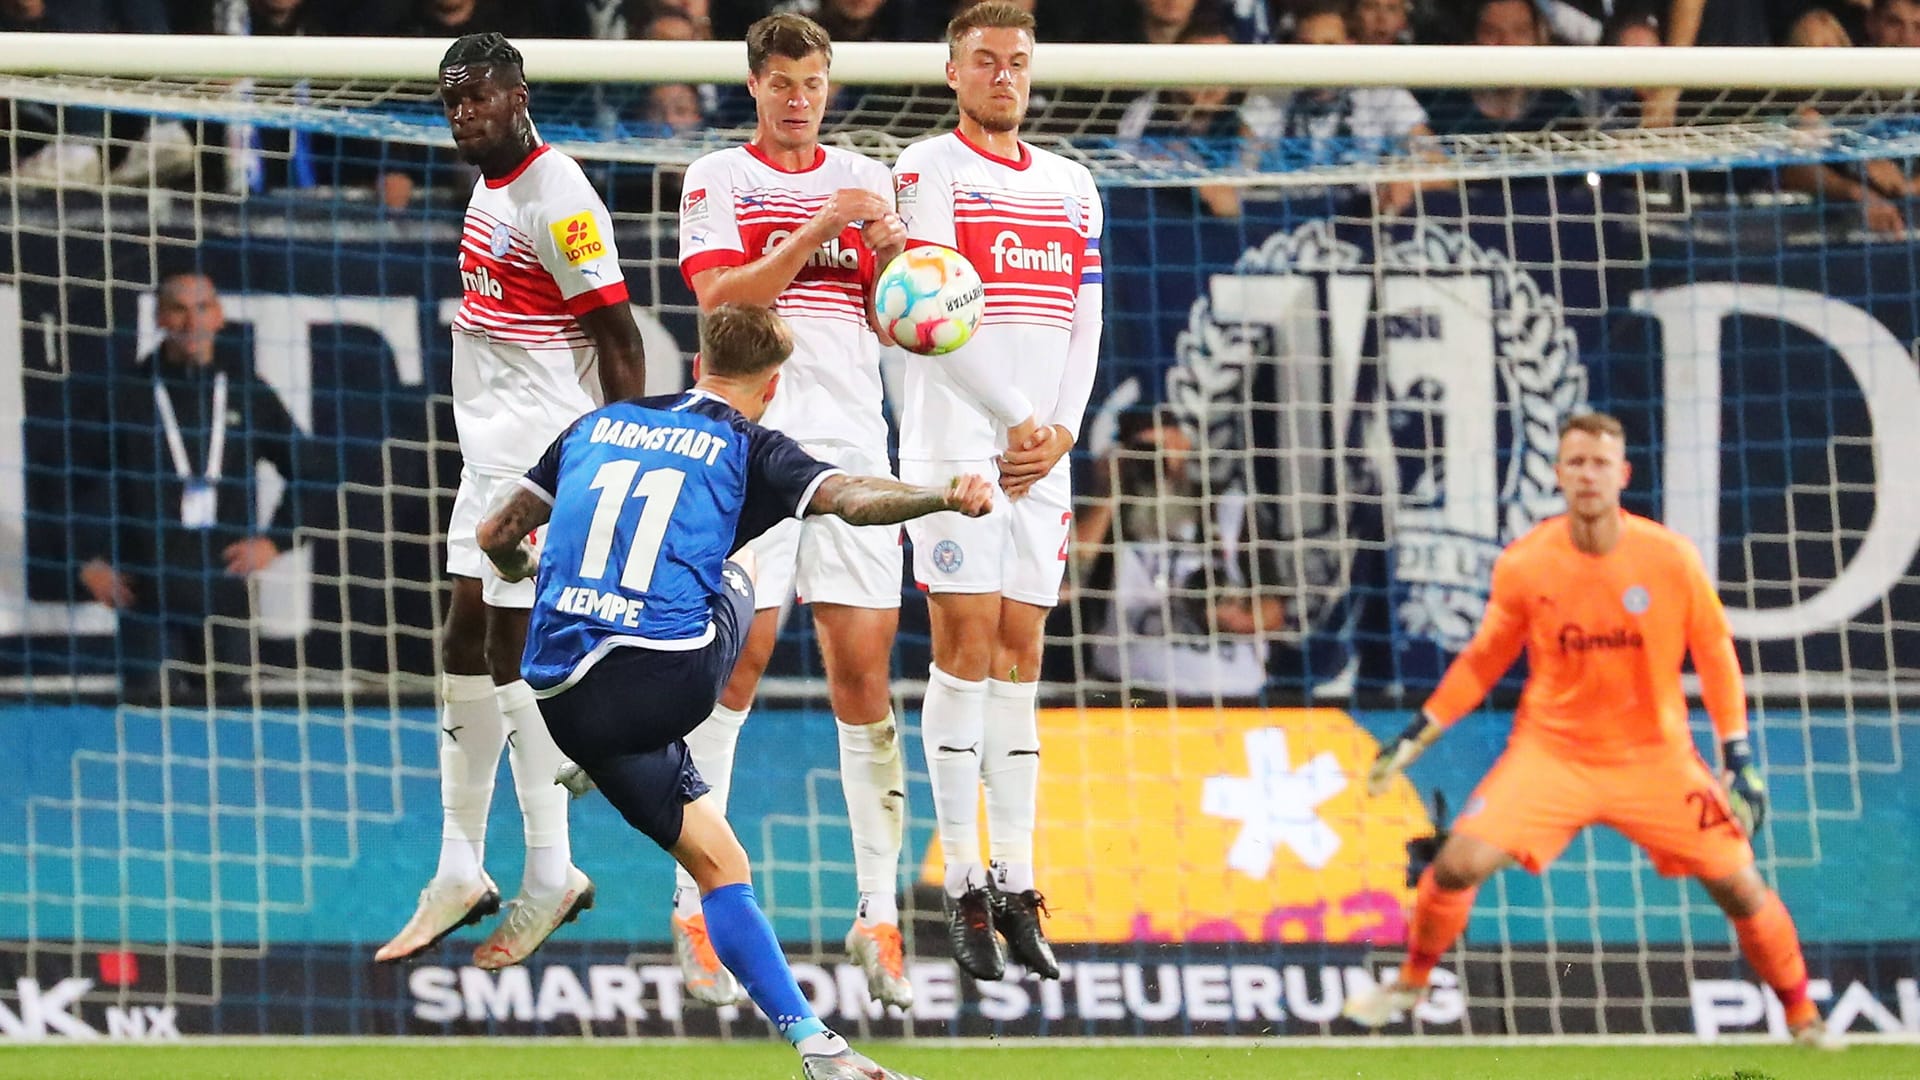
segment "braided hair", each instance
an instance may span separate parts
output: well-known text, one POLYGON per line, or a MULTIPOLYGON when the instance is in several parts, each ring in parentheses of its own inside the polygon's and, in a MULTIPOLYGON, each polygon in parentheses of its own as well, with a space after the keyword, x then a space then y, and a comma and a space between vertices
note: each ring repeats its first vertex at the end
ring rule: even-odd
POLYGON ((510 70, 514 82, 524 83, 524 65, 522 53, 499 32, 464 35, 453 42, 440 62, 440 71, 457 66, 490 66, 505 72, 510 70))

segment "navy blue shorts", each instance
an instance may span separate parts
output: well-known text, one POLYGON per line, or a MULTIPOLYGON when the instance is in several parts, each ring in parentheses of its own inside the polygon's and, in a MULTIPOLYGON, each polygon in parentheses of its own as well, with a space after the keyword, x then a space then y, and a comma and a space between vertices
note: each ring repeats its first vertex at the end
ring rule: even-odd
POLYGON ((584 770, 627 821, 667 850, 679 841, 686 805, 711 790, 694 766, 683 738, 709 716, 735 665, 754 614, 751 582, 730 562, 729 586, 739 583, 745 591, 729 587, 712 600, 713 640, 701 649, 675 652, 635 647, 614 647, 568 690, 539 701, 540 710, 559 749, 584 770))

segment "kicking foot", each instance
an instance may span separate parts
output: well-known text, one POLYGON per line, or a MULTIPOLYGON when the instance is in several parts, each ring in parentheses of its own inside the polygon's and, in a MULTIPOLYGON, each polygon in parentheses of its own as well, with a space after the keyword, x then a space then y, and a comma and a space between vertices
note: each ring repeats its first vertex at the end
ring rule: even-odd
POLYGON ((476 880, 466 883, 444 883, 434 880, 421 892, 417 906, 412 916, 399 933, 376 952, 375 960, 382 963, 398 962, 420 954, 461 927, 475 924, 498 911, 501 905, 500 894, 494 882, 483 871, 476 880))
POLYGON ((741 988, 732 973, 721 964, 709 938, 703 914, 696 914, 689 918, 683 918, 676 913, 671 920, 671 931, 675 957, 681 970, 685 994, 695 1001, 712 1006, 723 1006, 739 1003, 743 997, 741 988))
POLYGON ((978 980, 995 981, 1004 978, 1006 957, 1000 940, 995 931, 991 901, 986 887, 975 886, 958 897, 943 895, 948 940, 952 954, 961 969, 978 980))
POLYGON ((1426 994, 1425 989, 1411 987, 1395 982, 1374 987, 1349 997, 1342 1009, 1342 1016, 1364 1028, 1381 1028, 1416 1007, 1426 994))
POLYGON ((907 1074, 896 1072, 879 1065, 858 1052, 850 1048, 831 1054, 802 1055, 803 1073, 807 1080, 917 1080, 907 1074))
POLYGON ((507 915, 474 953, 473 962, 478 968, 496 970, 524 962, 561 926, 574 920, 594 904, 595 890, 591 880, 576 867, 568 866, 566 887, 551 896, 537 897, 523 892, 507 904, 507 915))
POLYGON ((1060 969, 1041 925, 1041 916, 1048 913, 1043 895, 1031 889, 1018 893, 1004 893, 994 888, 991 893, 995 929, 1005 938, 1008 951, 1014 959, 1042 978, 1056 980, 1060 978, 1060 969))
POLYGON ((845 944, 848 954, 864 971, 871 997, 881 1003, 904 1009, 911 1008, 914 998, 913 988, 905 973, 903 940, 899 926, 888 923, 866 923, 856 922, 845 937, 845 944))

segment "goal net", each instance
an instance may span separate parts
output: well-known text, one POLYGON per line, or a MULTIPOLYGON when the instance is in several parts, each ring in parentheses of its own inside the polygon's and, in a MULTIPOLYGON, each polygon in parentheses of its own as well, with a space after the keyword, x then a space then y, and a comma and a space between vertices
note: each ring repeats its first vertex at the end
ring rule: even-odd
MULTIPOLYGON (((1730 611, 1773 805, 1755 852, 1794 913, 1838 1028, 1920 1031, 1920 919, 1908 881, 1920 808, 1904 766, 1920 655, 1920 433, 1920 275, 1909 159, 1920 147, 1909 96, 1846 85, 1898 82, 1885 63, 1780 52, 1609 60, 1600 50, 1483 50, 1364 53, 1181 47, 1164 62, 1047 44, 1028 133, 1087 164, 1106 200, 1107 322, 1094 400, 1072 466, 1079 499, 1066 588, 1048 626, 1038 860, 1065 978, 974 985, 944 955, 931 812, 915 720, 928 662, 924 603, 909 579, 893 669, 913 782, 902 886, 918 1005, 882 1014, 838 949, 855 898, 850 844, 811 619, 794 609, 742 744, 732 810, 770 913, 818 1010, 847 1031, 927 1034, 1355 1034, 1338 1009, 1397 962, 1406 934, 1408 846, 1460 807, 1504 744, 1518 681, 1508 680, 1382 800, 1364 797, 1363 772, 1478 625, 1496 552, 1561 507, 1551 469, 1558 423, 1589 407, 1624 419, 1635 478, 1627 502, 1696 541, 1730 611), (1671 126, 1643 127, 1645 85, 1686 77, 1671 126), (1742 90, 1739 64, 1820 90, 1742 90), (1423 88, 1314 89, 1402 73, 1423 88)), ((665 947, 669 865, 597 799, 575 806, 575 858, 600 884, 601 904, 522 969, 480 973, 461 934, 408 970, 374 968, 370 953, 405 921, 438 847, 435 630, 448 598, 442 550, 459 463, 448 398, 448 325, 462 288, 452 256, 472 175, 451 155, 431 83, 391 79, 394 55, 430 73, 435 49, 370 42, 365 76, 336 78, 360 44, 306 41, 289 64, 327 55, 324 79, 227 39, 179 52, 205 75, 128 74, 164 61, 102 55, 95 74, 0 75, 8 116, 0 261, 0 746, 0 1037, 279 1032, 765 1034, 753 1015, 686 1006, 665 947), (127 418, 152 399, 158 284, 186 268, 210 276, 224 308, 218 355, 237 365, 231 425, 263 448, 237 533, 278 537, 279 557, 241 586, 186 588, 175 557, 155 554, 152 471, 168 467, 165 442, 127 418), (120 611, 96 603, 101 561, 126 576, 120 611)), ((1431 1000, 1396 1029, 1432 1035, 1781 1032, 1780 1016, 1699 888, 1666 879, 1614 833, 1590 830, 1541 876, 1510 869, 1490 880, 1431 1000)), ((675 212, 686 163, 751 128, 732 51, 690 71, 671 45, 529 45, 534 115, 543 135, 580 159, 611 207, 655 392, 686 384, 698 313, 677 268, 675 212)), ((836 65, 861 79, 832 100, 827 139, 882 158, 954 121, 935 46, 846 47, 836 65)), ((518 875, 518 809, 500 784, 488 854, 497 881, 518 875)), ((10 71, 43 65, 3 42, 10 71)))

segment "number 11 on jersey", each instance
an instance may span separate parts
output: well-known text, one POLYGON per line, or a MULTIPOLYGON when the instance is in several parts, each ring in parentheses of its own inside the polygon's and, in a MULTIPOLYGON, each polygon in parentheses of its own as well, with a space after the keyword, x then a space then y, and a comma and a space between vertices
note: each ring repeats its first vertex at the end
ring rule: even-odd
POLYGON ((608 559, 624 506, 629 499, 644 500, 623 564, 619 585, 628 590, 644 592, 650 588, 660 547, 683 485, 686 473, 677 469, 659 467, 634 478, 640 463, 633 460, 614 460, 601 465, 588 487, 600 493, 577 575, 583 579, 600 579, 606 576, 608 559))

